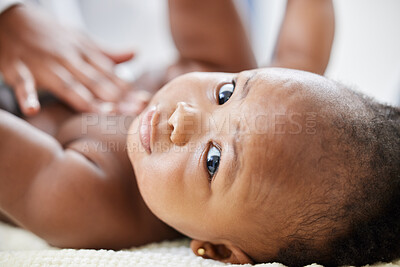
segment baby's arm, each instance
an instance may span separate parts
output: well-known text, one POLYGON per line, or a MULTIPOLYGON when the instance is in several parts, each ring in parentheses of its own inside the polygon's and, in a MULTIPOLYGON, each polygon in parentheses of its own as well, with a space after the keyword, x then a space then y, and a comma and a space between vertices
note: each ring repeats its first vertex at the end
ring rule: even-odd
MULTIPOLYGON (((121 232, 119 228, 125 228, 127 223, 123 218, 118 218, 132 201, 126 197, 126 189, 116 188, 122 183, 110 182, 111 175, 119 176, 118 170, 112 169, 112 158, 106 153, 83 153, 79 140, 64 148, 53 138, 30 125, 24 121, 10 114, 0 110, 0 211, 19 225, 33 232, 53 245, 64 247, 111 247, 124 246, 124 237, 120 238, 121 232)), ((90 141, 85 141, 86 145, 90 146, 90 141)))
POLYGON ((272 66, 291 68, 309 71, 320 74, 324 73, 328 63, 330 55, 334 34, 334 14, 333 5, 331 0, 288 0, 286 10, 286 14, 282 26, 276 47, 272 66))

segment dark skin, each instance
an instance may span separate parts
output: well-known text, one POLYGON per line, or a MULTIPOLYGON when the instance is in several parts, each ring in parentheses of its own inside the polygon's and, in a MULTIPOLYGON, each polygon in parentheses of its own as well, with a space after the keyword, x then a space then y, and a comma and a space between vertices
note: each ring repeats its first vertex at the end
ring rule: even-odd
MULTIPOLYGON (((329 91, 329 97, 337 97, 341 95, 335 84, 319 76, 283 69, 260 69, 235 74, 219 73, 196 73, 185 75, 171 82, 152 99, 149 110, 155 105, 159 114, 152 131, 151 154, 145 151, 139 137, 144 112, 139 118, 124 116, 75 115, 60 105, 48 106, 37 120, 29 119, 29 124, 4 111, 0 112, 0 133, 3 141, 0 168, 8 176, 2 176, 1 181, 0 208, 14 223, 33 232, 54 246, 78 248, 123 248, 180 237, 182 233, 194 239, 191 245, 196 254, 199 247, 208 249, 204 257, 235 263, 246 263, 272 260, 279 250, 283 239, 297 230, 298 205, 311 199, 324 198, 324 179, 313 179, 314 163, 320 156, 320 135, 306 133, 306 114, 319 109, 318 101, 324 94, 321 89, 329 91), (222 156, 219 168, 214 177, 208 174, 203 161, 211 143, 217 143, 222 156), (222 105, 217 102, 214 94, 225 84, 230 84, 233 79, 236 84, 232 98, 222 105), (263 244, 247 237, 258 234, 259 224, 269 232, 267 252, 263 244), (284 130, 277 128, 282 122, 276 122, 276 115, 297 114, 295 120, 287 122, 284 130), (309 153, 296 166, 297 156, 306 146, 309 153), (260 211, 268 221, 256 221, 260 211), (293 179, 291 173, 292 169, 300 176, 293 179), (192 87, 183 94, 182 87, 192 87), (249 92, 243 96, 247 84, 249 92), (264 123, 258 124, 260 117, 264 123)), ((307 215, 317 211, 312 208, 303 210, 307 215)), ((324 124, 320 117, 317 123, 324 124)))
POLYGON ((273 60, 268 66, 288 68, 303 70, 323 75, 329 62, 331 48, 333 43, 335 23, 333 4, 331 0, 289 0, 287 3, 286 12, 277 42, 273 60))
MULTIPOLYGON (((14 223, 35 233, 53 245, 63 247, 72 247, 111 248, 115 249, 144 244, 149 242, 178 237, 177 233, 157 219, 148 209, 141 198, 136 185, 133 172, 124 150, 126 136, 123 131, 117 131, 111 135, 102 134, 101 123, 87 128, 88 134, 81 134, 81 125, 86 122, 91 125, 90 118, 73 114, 60 105, 46 107, 31 123, 39 128, 46 124, 46 128, 41 131, 2 111, 2 125, 12 123, 14 127, 7 127, 7 132, 2 131, 2 134, 14 134, 9 140, 10 147, 6 144, 2 144, 2 151, 14 150, 17 143, 21 144, 21 148, 29 152, 23 157, 27 160, 19 161, 16 157, 20 157, 19 153, 7 153, 7 164, 2 164, 1 169, 10 174, 2 184, 9 191, 1 194, 1 209, 14 223), (96 149, 99 145, 108 146, 107 141, 121 149, 114 149, 101 153, 96 149), (58 125, 51 123, 52 118, 64 121, 58 125), (56 129, 57 134, 53 136, 43 133, 46 131, 51 133, 56 129), (29 132, 29 137, 25 138, 20 135, 29 132), (20 171, 9 172, 9 168, 20 171), (48 223, 43 224, 44 217, 48 223), (57 179, 53 178, 57 173, 57 179), (38 160, 28 160, 34 158, 38 160)), ((97 117, 105 124, 105 118, 97 117)), ((126 117, 127 123, 133 118, 126 117)))
POLYGON ((232 1, 217 1, 209 0, 201 1, 169 0, 169 15, 171 30, 175 44, 179 52, 179 57, 172 65, 147 71, 135 81, 134 87, 139 89, 148 91, 153 95, 164 85, 169 81, 178 76, 193 71, 221 71, 236 72, 257 67, 256 62, 249 43, 248 38, 232 1))
MULTIPOLYGON (((249 44, 243 42, 246 38, 242 25, 238 24, 239 20, 236 13, 231 11, 233 7, 231 2, 218 1, 218 3, 208 0, 201 2, 180 0, 170 1, 170 23, 175 42, 180 52, 180 58, 171 66, 147 72, 137 80, 135 85, 140 89, 148 90, 153 94, 167 82, 179 75, 192 71, 213 71, 236 72, 257 67, 253 56, 250 51, 249 44), (219 14, 226 14, 226 16, 212 16, 219 14), (200 46, 201 42, 208 45, 200 46), (208 8, 211 3, 214 8, 208 8)), ((333 4, 331 0, 288 0, 285 15, 276 45, 272 62, 266 62, 265 66, 289 68, 308 71, 323 75, 327 67, 334 37, 335 23, 333 4)))
MULTIPOLYGON (((134 168, 141 195, 152 212, 169 225, 193 239, 191 246, 195 254, 199 255, 198 248, 206 249, 203 257, 233 263, 271 262, 289 237, 299 229, 303 217, 318 216, 326 205, 330 181, 318 172, 319 160, 323 154, 321 147, 322 137, 330 134, 325 127, 328 114, 334 114, 335 107, 321 113, 321 108, 332 100, 343 96, 335 83, 314 74, 286 69, 267 68, 246 71, 239 73, 192 73, 181 76, 168 84, 154 96, 147 109, 131 125, 128 137, 128 153, 134 168), (150 149, 146 151, 141 130, 143 125, 151 125, 150 149), (219 97, 226 85, 235 87, 233 93, 227 101, 221 103, 219 97), (207 168, 208 157, 218 155, 219 163, 213 173, 207 168), (155 111, 150 122, 145 121, 148 113, 155 111), (315 127, 310 129, 307 121, 311 118, 315 123, 315 127), (190 86, 191 90, 182 90, 190 86)), ((319 233, 324 236, 325 230, 321 229, 319 233)))
MULTIPOLYGON (((29 124, 5 112, 0 112, 0 134, 1 138, 0 171, 8 176, 0 176, 0 211, 16 224, 33 232, 53 245, 62 247, 121 248, 133 246, 179 237, 180 234, 156 217, 144 202, 138 190, 133 170, 125 149, 127 128, 136 116, 117 116, 113 117, 76 115, 59 105, 46 107, 41 116, 30 120, 29 124)), ((169 69, 178 74, 190 70, 189 65, 201 70, 222 69, 237 70, 240 64, 232 62, 232 58, 240 58, 237 53, 230 49, 221 50, 221 46, 217 44, 212 46, 219 49, 211 50, 198 45, 196 50, 180 48, 182 55, 178 63, 169 69), (228 52, 228 56, 221 56, 221 51, 228 52)), ((231 262, 248 262, 257 257, 255 253, 248 253, 232 241, 225 247, 233 253, 231 258, 222 258, 217 254, 207 254, 204 256, 231 262)), ((237 14, 228 12, 233 6, 229 0, 224 5, 210 1, 207 5, 216 4, 215 10, 223 11, 229 19, 231 25, 238 25, 231 21, 239 18, 237 14)), ((175 27, 184 27, 177 32, 183 32, 182 37, 175 39, 177 43, 189 44, 198 40, 184 28, 186 24, 178 20, 175 27)), ((194 232, 168 222, 174 227, 197 240, 193 246, 201 245, 208 246, 203 240, 209 239, 200 232, 194 232)), ((219 29, 231 39, 239 41, 246 39, 241 28, 231 32, 226 30, 226 25, 219 29), (240 34, 243 38, 237 38, 232 34, 240 34)), ((243 69, 253 65, 253 59, 246 56, 242 63, 243 69)), ((216 34, 211 30, 202 32, 207 43, 216 34)), ((220 21, 220 13, 213 13, 206 18, 211 21, 220 21)), ((170 1, 170 5, 182 5, 184 11, 191 7, 177 0, 170 1)), ((245 49, 244 54, 249 56, 246 43, 238 43, 238 49, 245 49)), ((185 16, 196 21, 203 16, 185 16)), ((161 218, 166 216, 154 213, 161 218)), ((191 12, 202 9, 194 8, 191 12)), ((252 99, 257 99, 256 92, 252 99)), ((216 242, 217 239, 206 241, 216 242)), ((191 82, 196 85, 196 79, 191 82)))
POLYGON ((111 54, 103 50, 86 36, 78 32, 65 28, 52 18, 34 6, 29 5, 15 5, 3 12, 0 16, 0 70, 6 83, 13 87, 20 108, 23 114, 31 116, 37 113, 41 108, 37 98, 37 88, 44 88, 79 112, 97 111, 101 109, 101 104, 105 102, 115 102, 127 88, 128 84, 119 79, 114 73, 114 64, 130 60, 133 56, 132 52, 127 53, 111 54))
MULTIPOLYGON (((145 244, 156 241, 175 238, 181 235, 163 223, 149 211, 138 191, 133 171, 125 150, 127 128, 136 115, 108 117, 93 115, 100 122, 93 125, 93 116, 78 115, 58 103, 44 107, 40 115, 26 120, 28 124, 10 114, 1 111, 1 136, 5 137, 1 142, 0 163, 1 173, 9 174, 0 178, 1 189, 0 196, 0 212, 10 221, 33 232, 55 246, 80 248, 84 247, 117 249, 145 244), (112 134, 103 133, 104 126, 122 120, 125 128, 118 127, 112 134), (89 125, 85 129, 81 125, 89 125), (43 220, 49 222, 43 225, 43 220)), ((218 11, 207 15, 208 21, 200 13, 205 9, 194 9, 183 1, 172 0, 169 2, 171 15, 177 12, 192 12, 193 16, 185 16, 181 18, 177 13, 177 21, 170 21, 174 37, 181 56, 178 62, 170 68, 167 75, 168 79, 191 70, 214 70, 225 69, 237 70, 252 67, 254 60, 238 15, 231 1, 209 1, 206 5, 218 11), (187 26, 200 30, 196 25, 203 23, 208 27, 213 23, 218 23, 212 29, 200 32, 196 35, 198 46, 194 49, 186 49, 187 44, 192 42, 194 36, 191 31, 185 31, 187 26), (221 51, 221 41, 233 39, 237 41, 230 50, 221 51), (234 27, 226 31, 227 18, 234 27), (237 51, 242 51, 243 57, 236 57, 237 51), (216 49, 205 49, 211 45, 216 49)), ((204 2, 192 1, 200 6, 204 2)))

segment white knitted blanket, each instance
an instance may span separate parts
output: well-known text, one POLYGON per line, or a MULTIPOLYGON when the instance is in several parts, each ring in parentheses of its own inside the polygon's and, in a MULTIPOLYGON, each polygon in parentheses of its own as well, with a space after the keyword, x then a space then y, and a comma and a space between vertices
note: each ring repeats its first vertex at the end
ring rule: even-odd
MULTIPOLYGON (((0 222, 0 267, 6 267, 33 266, 37 267, 58 266, 79 266, 90 267, 113 266, 117 267, 140 266, 169 266, 173 267, 182 266, 234 266, 211 260, 206 260, 196 256, 190 250, 188 240, 182 240, 170 242, 165 242, 147 245, 143 247, 120 251, 104 250, 94 250, 82 249, 78 250, 70 249, 58 249, 48 246, 44 241, 27 231, 4 224, 0 222)), ((382 266, 388 267, 395 266, 400 266, 400 259, 390 264, 376 264, 375 267, 382 266)), ((282 267, 284 266, 278 263, 272 263, 268 264, 259 264, 255 266, 282 267)), ((320 265, 313 264, 312 267, 320 265)))

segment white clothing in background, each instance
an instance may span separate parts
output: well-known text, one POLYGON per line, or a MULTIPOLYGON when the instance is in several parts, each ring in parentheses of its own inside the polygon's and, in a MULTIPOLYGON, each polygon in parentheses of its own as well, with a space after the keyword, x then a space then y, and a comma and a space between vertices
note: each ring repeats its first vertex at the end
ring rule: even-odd
POLYGON ((4 11, 8 9, 10 7, 14 5, 23 2, 20 0, 0 0, 0 14, 4 11))

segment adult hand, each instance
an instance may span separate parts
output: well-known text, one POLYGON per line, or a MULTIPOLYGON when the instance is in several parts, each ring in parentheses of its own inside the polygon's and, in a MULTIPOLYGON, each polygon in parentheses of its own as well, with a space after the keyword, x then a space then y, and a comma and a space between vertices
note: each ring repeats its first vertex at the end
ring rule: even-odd
POLYGON ((133 57, 133 53, 113 54, 107 53, 83 35, 65 28, 41 11, 32 6, 17 5, 9 9, 0 15, 0 70, 6 83, 13 87, 21 110, 26 115, 33 115, 39 111, 40 107, 36 91, 38 87, 46 89, 78 111, 82 112, 97 111, 101 110, 102 102, 116 102, 128 85, 117 77, 114 73, 114 65, 129 60, 133 57))

